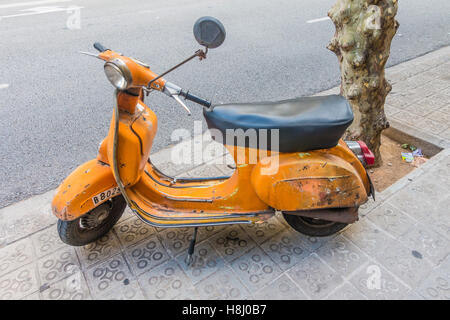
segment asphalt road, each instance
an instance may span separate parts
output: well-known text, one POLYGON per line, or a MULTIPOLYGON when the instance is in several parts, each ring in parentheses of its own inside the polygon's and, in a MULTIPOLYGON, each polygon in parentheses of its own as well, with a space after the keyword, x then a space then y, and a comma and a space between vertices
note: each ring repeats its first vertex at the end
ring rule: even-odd
MULTIPOLYGON (((76 166, 96 155, 98 144, 107 132, 112 111, 113 88, 105 78, 101 61, 81 54, 77 51, 94 51, 92 44, 98 41, 110 48, 147 62, 155 72, 161 72, 193 53, 198 47, 192 35, 192 25, 199 16, 210 15, 219 18, 227 28, 227 38, 221 48, 211 50, 205 62, 194 61, 169 75, 167 79, 213 102, 254 101, 284 99, 311 94, 338 85, 339 71, 336 57, 325 48, 334 33, 334 27, 330 19, 307 24, 308 20, 324 18, 335 0, 283 0, 279 1, 259 0, 169 0, 163 1, 49 0, 0 0, 0 207, 56 187, 76 166), (80 24, 77 30, 76 12, 67 10, 70 6, 80 7, 80 24)), ((400 28, 393 42, 389 65, 396 64, 450 44, 450 2, 446 0, 401 0, 398 17, 400 28)), ((155 93, 145 100, 159 116, 159 130, 153 148, 157 150, 171 143, 171 132, 176 128, 192 129, 193 120, 202 120, 200 107, 190 104, 194 116, 188 117, 183 109, 161 94, 155 93)))

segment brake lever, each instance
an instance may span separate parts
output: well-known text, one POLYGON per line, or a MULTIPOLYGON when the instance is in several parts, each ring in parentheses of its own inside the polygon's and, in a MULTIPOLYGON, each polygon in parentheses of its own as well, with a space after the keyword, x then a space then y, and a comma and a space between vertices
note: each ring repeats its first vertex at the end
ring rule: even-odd
POLYGON ((174 84, 169 82, 166 82, 165 87, 164 85, 163 93, 171 97, 176 101, 187 111, 189 116, 191 115, 191 111, 189 109, 185 104, 179 97, 179 96, 182 91, 182 89, 174 84))
POLYGON ((188 112, 188 116, 191 116, 191 111, 189 109, 179 97, 179 95, 172 95, 171 97, 175 99, 175 101, 176 101, 188 112))

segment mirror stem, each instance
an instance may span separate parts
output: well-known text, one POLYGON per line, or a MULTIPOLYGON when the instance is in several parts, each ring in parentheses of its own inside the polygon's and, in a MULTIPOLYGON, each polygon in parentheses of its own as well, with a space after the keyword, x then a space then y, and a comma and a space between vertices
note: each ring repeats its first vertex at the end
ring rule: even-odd
MULTIPOLYGON (((149 90, 151 89, 151 85, 157 80, 176 69, 189 61, 196 57, 199 57, 200 60, 206 59, 206 55, 208 51, 208 49, 207 47, 205 51, 204 51, 201 49, 198 50, 191 56, 175 66, 164 72, 152 80, 148 83, 147 88, 149 90)), ((149 92, 150 91, 147 91, 147 96, 149 92)))

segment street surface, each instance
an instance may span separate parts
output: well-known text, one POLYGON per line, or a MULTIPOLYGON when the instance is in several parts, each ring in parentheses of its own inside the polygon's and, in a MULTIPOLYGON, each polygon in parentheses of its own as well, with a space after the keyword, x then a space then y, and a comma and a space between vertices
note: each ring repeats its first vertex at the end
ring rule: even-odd
MULTIPOLYGON (((77 51, 94 51, 92 45, 96 40, 110 48, 147 62, 155 72, 161 72, 184 59, 199 48, 192 35, 192 25, 199 16, 214 15, 224 23, 228 36, 222 47, 211 51, 204 62, 194 61, 169 75, 165 78, 216 103, 283 99, 312 94, 339 84, 339 71, 336 56, 325 48, 334 33, 334 25, 325 15, 336 0, 273 1, 261 0, 199 0, 195 1, 171 0, 164 1, 48 0, 23 1, 0 0, 0 57, 2 64, 0 77, 0 207, 55 188, 68 173, 81 163, 95 156, 98 144, 107 132, 112 111, 113 88, 105 78, 101 61, 81 54, 77 51)), ((400 0, 398 17, 400 28, 393 41, 389 65, 397 64, 441 47, 450 44, 450 2, 442 0, 400 0)), ((146 99, 158 116, 159 130, 153 149, 158 150, 172 143, 171 132, 180 127, 191 129, 193 121, 202 119, 200 107, 190 104, 193 114, 189 119, 183 109, 165 96, 155 93, 146 99)))

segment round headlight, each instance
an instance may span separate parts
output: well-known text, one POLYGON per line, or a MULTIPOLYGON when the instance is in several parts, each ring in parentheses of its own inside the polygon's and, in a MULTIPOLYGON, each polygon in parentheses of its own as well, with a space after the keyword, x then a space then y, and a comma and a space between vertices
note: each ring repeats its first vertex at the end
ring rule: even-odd
POLYGON ((130 72, 126 64, 122 60, 118 59, 113 59, 113 60, 106 62, 104 66, 105 73, 108 79, 114 87, 120 90, 125 90, 130 86, 132 81, 130 72))

